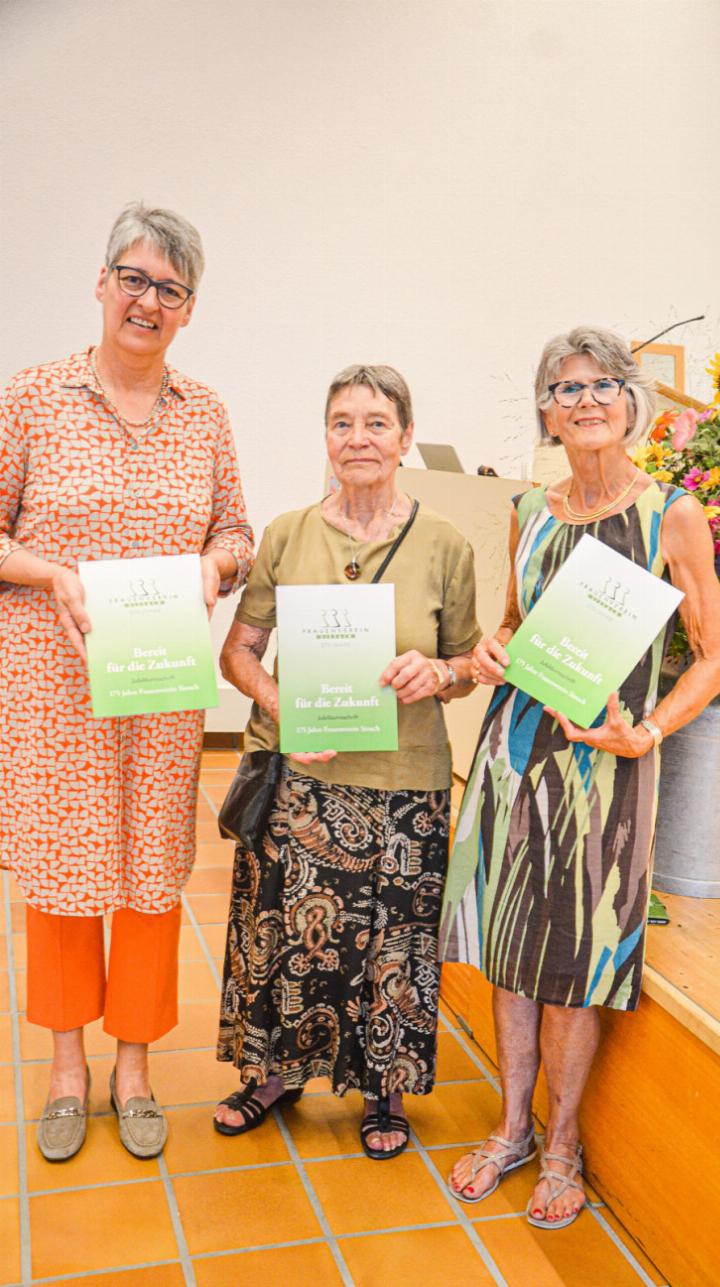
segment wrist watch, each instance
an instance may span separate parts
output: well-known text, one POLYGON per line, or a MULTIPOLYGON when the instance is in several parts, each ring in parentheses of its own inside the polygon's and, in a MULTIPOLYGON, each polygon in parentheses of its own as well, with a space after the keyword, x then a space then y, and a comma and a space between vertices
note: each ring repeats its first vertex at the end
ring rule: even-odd
POLYGON ((642 726, 646 728, 651 734, 653 738, 653 742, 656 747, 659 746, 663 739, 663 733, 659 726, 649 717, 645 717, 640 721, 642 726))
POLYGON ((448 675, 448 682, 445 686, 446 689, 458 683, 457 674, 453 666, 445 659, 443 659, 448 675))

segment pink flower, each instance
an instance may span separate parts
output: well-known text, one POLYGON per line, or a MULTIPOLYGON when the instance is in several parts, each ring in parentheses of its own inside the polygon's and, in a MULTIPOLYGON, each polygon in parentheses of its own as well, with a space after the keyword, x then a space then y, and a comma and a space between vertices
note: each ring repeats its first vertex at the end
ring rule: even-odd
POLYGON ((677 415, 673 423, 672 445, 674 450, 682 451, 695 434, 699 418, 697 413, 689 408, 677 415))
POLYGON ((689 491, 696 491, 702 478, 702 471, 698 468, 694 466, 685 476, 682 481, 682 487, 689 491))
POLYGON ((717 414, 717 409, 714 407, 709 407, 697 416, 697 423, 702 424, 711 419, 717 414))

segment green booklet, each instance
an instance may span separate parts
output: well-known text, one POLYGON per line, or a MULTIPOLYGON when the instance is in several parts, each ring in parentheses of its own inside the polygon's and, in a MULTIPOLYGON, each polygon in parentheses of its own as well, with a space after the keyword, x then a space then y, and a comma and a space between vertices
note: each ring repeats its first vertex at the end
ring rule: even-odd
POLYGON ((380 687, 379 677, 396 654, 394 585, 390 584, 281 586, 276 589, 280 724, 280 748, 283 753, 330 750, 345 751, 396 750, 398 746, 396 693, 392 687, 380 687))
POLYGON ((647 650, 683 598, 682 592, 586 533, 526 617, 505 649, 512 661, 505 671, 505 680, 565 715, 580 727, 588 728, 603 708, 611 692, 616 691, 647 650))
POLYGON ((173 556, 81 562, 77 568, 85 590, 86 605, 92 628, 86 637, 89 677, 94 717, 106 717, 209 708, 219 704, 207 611, 203 595, 199 555, 173 556))

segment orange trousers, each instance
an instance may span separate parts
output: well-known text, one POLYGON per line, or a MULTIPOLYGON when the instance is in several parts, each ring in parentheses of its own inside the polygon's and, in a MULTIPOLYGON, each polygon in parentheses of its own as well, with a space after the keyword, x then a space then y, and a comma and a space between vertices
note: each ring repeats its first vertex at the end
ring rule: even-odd
POLYGON ((48 914, 26 906, 27 946, 27 1020, 58 1032, 81 1027, 104 1015, 104 1030, 121 1041, 151 1044, 177 1024, 178 955, 181 908, 179 903, 168 912, 148 915, 127 908, 113 912, 109 958, 106 974, 102 917, 82 917, 48 914))

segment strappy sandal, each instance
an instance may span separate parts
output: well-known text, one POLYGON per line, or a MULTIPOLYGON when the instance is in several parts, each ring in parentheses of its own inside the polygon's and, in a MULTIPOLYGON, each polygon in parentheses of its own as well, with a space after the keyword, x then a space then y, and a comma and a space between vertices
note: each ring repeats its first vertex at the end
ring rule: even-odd
POLYGON ((409 1124, 406 1117, 396 1114, 391 1114, 389 1098, 378 1098, 376 1111, 365 1116, 360 1127, 360 1140, 365 1153, 371 1160, 388 1160, 402 1153, 407 1147, 409 1139, 409 1124), (369 1136, 376 1133, 386 1134, 393 1133, 402 1133, 404 1138, 402 1143, 389 1150, 380 1149, 371 1147, 368 1142, 369 1136))
MULTIPOLYGON (((545 1204, 546 1209, 551 1202, 560 1197, 571 1187, 581 1187, 576 1184, 577 1177, 582 1176, 583 1160, 582 1146, 578 1143, 574 1157, 543 1150, 541 1156, 541 1169, 538 1182, 546 1180, 550 1190, 550 1196, 545 1204), (572 1167, 568 1174, 562 1173, 547 1165, 548 1162, 560 1162, 572 1167)), ((545 1217, 537 1217, 532 1214, 532 1197, 526 1209, 526 1216, 529 1223, 535 1227, 554 1230, 566 1227, 574 1222, 585 1204, 569 1215, 551 1221, 545 1217)))
POLYGON ((213 1125, 216 1131, 224 1135, 233 1136, 245 1133, 259 1127, 274 1107, 293 1104, 299 1101, 303 1093, 303 1088, 286 1091, 268 1105, 263 1104, 255 1095, 257 1083, 253 1081, 239 1091, 235 1092, 219 1102, 218 1106, 223 1105, 229 1107, 232 1112, 241 1112, 245 1120, 242 1124, 235 1126, 213 1118, 213 1125))
POLYGON ((451 1174, 447 1179, 448 1188, 455 1198, 466 1203, 478 1203, 493 1194, 505 1174, 526 1164, 536 1157, 537 1149, 534 1145, 534 1126, 531 1125, 527 1135, 519 1141, 512 1141, 495 1134, 488 1136, 480 1149, 474 1151, 469 1155, 473 1160, 471 1176, 459 1190, 455 1185, 451 1174), (477 1173, 490 1163, 497 1168, 497 1176, 493 1185, 483 1193, 474 1196, 466 1195, 465 1190, 473 1183, 477 1173), (488 1150, 486 1145, 491 1141, 500 1145, 501 1150, 493 1152, 488 1150), (529 1152, 522 1154, 522 1149, 531 1148, 529 1152))

